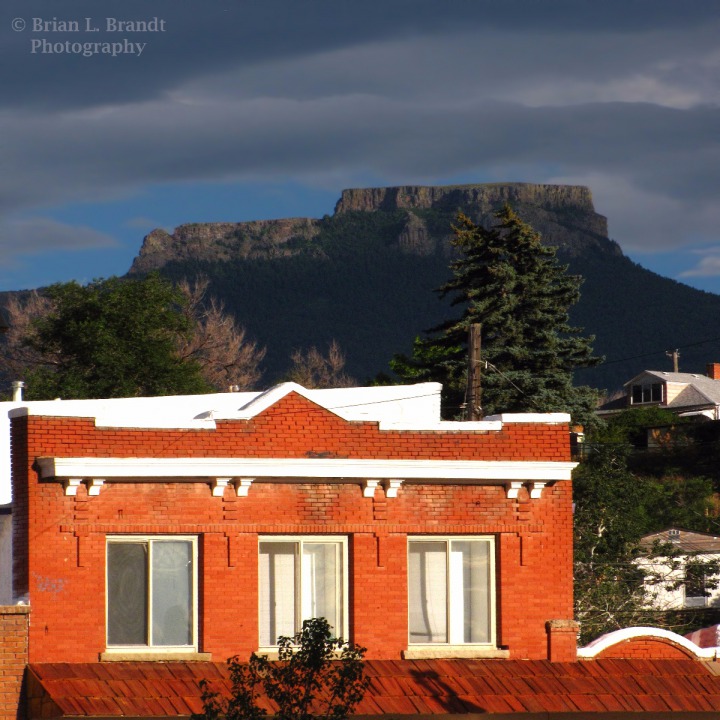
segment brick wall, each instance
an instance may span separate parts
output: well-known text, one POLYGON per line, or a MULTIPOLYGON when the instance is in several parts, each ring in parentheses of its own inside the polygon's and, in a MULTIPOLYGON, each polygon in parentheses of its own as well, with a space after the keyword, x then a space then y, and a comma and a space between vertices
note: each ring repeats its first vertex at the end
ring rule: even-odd
POLYGON ((23 676, 28 659, 28 625, 30 608, 26 606, 0 606, 0 720, 15 720, 24 716, 20 703, 20 699, 23 676))
POLYGON ((683 647, 663 638, 640 637, 612 645, 597 655, 595 659, 666 659, 677 660, 696 659, 695 655, 683 647))
POLYGON ((490 535, 495 537, 498 595, 497 640, 515 658, 547 658, 548 644, 545 622, 553 618, 572 618, 572 528, 570 483, 563 480, 545 488, 540 499, 530 499, 524 489, 516 499, 508 499, 502 485, 404 484, 396 498, 386 498, 380 487, 373 498, 364 498, 359 483, 254 483, 247 497, 237 498, 229 487, 222 498, 212 496, 207 482, 108 483, 92 498, 82 484, 75 496, 65 496, 61 483, 39 480, 32 466, 36 457, 313 457, 499 460, 570 460, 567 426, 509 423, 499 432, 384 432, 374 423, 349 423, 292 393, 251 421, 220 421, 216 430, 146 430, 95 428, 92 419, 29 417, 13 419, 13 457, 16 524, 16 593, 28 592, 34 611, 30 634, 31 661, 93 662, 105 648, 105 537, 115 534, 191 534, 200 536, 200 649, 217 660, 258 649, 258 534, 331 534, 349 537, 350 623, 352 639, 368 648, 368 658, 398 658, 407 644, 407 535, 490 535))

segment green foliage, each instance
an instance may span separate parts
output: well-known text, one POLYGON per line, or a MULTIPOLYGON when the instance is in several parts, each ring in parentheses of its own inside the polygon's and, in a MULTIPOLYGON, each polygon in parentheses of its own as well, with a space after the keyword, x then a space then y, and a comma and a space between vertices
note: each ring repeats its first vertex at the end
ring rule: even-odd
POLYGON ((471 323, 482 323, 482 360, 487 364, 482 376, 482 405, 485 415, 500 412, 571 412, 574 420, 589 425, 595 424, 595 393, 588 388, 573 388, 572 375, 576 368, 589 367, 601 361, 592 354, 591 338, 582 336, 579 329, 569 325, 569 308, 579 300, 581 279, 567 274, 567 268, 558 263, 555 249, 542 245, 539 235, 507 206, 495 214, 498 223, 490 229, 477 225, 462 214, 458 216, 453 243, 460 256, 450 264, 453 277, 438 289, 441 297, 450 296, 451 304, 463 307, 460 317, 445 322, 433 330, 428 338, 415 340, 412 357, 395 356, 391 368, 405 381, 439 380, 444 384, 448 414, 456 414, 463 400, 467 357, 467 336, 471 323))
POLYGON ((268 712, 277 720, 310 720, 321 717, 331 720, 345 720, 362 699, 369 681, 364 676, 363 660, 365 649, 332 636, 326 618, 314 618, 303 622, 302 630, 293 637, 280 637, 278 643, 278 661, 271 661, 266 657, 253 653, 248 663, 241 663, 237 657, 228 660, 231 683, 231 698, 224 698, 206 681, 200 681, 205 712, 191 716, 193 720, 254 720, 265 717, 268 712))
POLYGON ((141 280, 126 280, 115 278, 94 281, 86 286, 73 282, 52 285, 46 290, 52 304, 51 312, 32 321, 32 331, 24 343, 44 359, 44 363, 30 371, 27 378, 28 399, 123 397, 207 392, 210 388, 202 378, 199 365, 195 361, 181 360, 176 351, 178 339, 188 336, 191 330, 190 321, 183 312, 186 300, 169 282, 156 274, 141 280))
MULTIPOLYGON (((581 627, 581 644, 586 643, 604 633, 618 628, 641 625, 659 626, 682 632, 717 621, 711 612, 703 610, 670 610, 652 605, 647 589, 660 584, 669 589, 683 582, 684 575, 679 568, 689 555, 670 545, 657 546, 650 550, 640 546, 642 536, 673 527, 702 532, 711 530, 715 522, 708 513, 713 489, 711 480, 703 476, 679 474, 662 449, 656 452, 637 452, 628 441, 645 436, 644 422, 668 421, 665 412, 648 409, 626 411, 592 434, 586 448, 586 456, 573 475, 574 500, 575 612, 581 627), (655 468, 664 470, 655 474, 645 472, 640 458, 656 458, 655 468), (648 562, 638 563, 644 557, 648 562)), ((717 563, 699 555, 691 561, 697 569, 709 577, 718 571, 717 563)))
POLYGON ((647 434, 648 428, 664 426, 676 426, 687 422, 685 418, 680 418, 672 411, 654 406, 631 408, 609 417, 604 426, 596 429, 593 438, 595 442, 603 442, 628 443, 638 448, 647 446, 647 434))

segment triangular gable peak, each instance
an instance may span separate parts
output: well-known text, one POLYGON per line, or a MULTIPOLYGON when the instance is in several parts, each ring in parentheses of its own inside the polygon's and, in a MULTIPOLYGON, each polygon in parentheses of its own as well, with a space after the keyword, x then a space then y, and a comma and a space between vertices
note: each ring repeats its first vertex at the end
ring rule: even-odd
POLYGON ((214 419, 217 423, 228 422, 250 422, 257 427, 267 424, 281 423, 287 428, 294 428, 305 433, 312 428, 321 433, 331 427, 335 427, 358 421, 344 417, 331 407, 319 402, 317 396, 313 398, 306 389, 294 383, 285 383, 259 396, 231 416, 224 417, 215 413, 214 419))
MULTIPOLYGON (((238 413, 234 415, 233 419, 244 420, 252 419, 266 412, 272 408, 286 413, 289 405, 291 412, 298 410, 306 413, 318 410, 340 417, 338 413, 333 411, 327 404, 322 404, 318 401, 317 394, 314 399, 309 390, 294 382, 285 382, 264 392, 239 409, 238 413)), ((217 416, 216 419, 226 419, 217 416)))

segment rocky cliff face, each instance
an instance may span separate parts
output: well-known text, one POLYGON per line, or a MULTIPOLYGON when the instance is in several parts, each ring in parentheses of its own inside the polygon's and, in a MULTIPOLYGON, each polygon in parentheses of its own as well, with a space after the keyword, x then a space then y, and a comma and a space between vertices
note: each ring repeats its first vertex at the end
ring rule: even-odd
POLYGON ((211 262, 255 258, 271 258, 287 256, 296 252, 296 248, 314 237, 318 233, 317 221, 304 218, 266 220, 238 223, 197 223, 180 226, 171 234, 161 229, 154 230, 145 237, 138 256, 133 263, 129 273, 143 274, 159 269, 171 261, 206 261, 211 262))
MULTIPOLYGON (((439 249, 446 249, 450 235, 449 225, 460 210, 477 222, 487 225, 492 224, 492 213, 507 202, 551 244, 558 246, 565 255, 572 256, 592 248, 620 255, 619 247, 607 240, 607 219, 595 212, 590 191, 587 187, 517 183, 447 186, 411 186, 344 190, 336 206, 333 218, 339 221, 348 213, 369 212, 405 213, 405 223, 395 243, 403 252, 419 255, 429 255, 439 249), (428 212, 443 217, 445 231, 440 233, 431 229, 428 212)), ((313 240, 320 234, 323 221, 305 218, 235 223, 211 223, 182 225, 171 234, 163 230, 154 230, 146 238, 129 272, 141 274, 160 268, 172 261, 221 261, 258 258, 281 258, 313 250, 313 240)))
POLYGON ((490 212, 498 206, 507 203, 513 205, 532 205, 557 211, 570 210, 595 214, 590 190, 583 186, 554 185, 519 183, 503 184, 482 184, 447 186, 408 186, 344 190, 335 208, 336 212, 440 208, 451 210, 457 208, 474 207, 484 213, 490 212))

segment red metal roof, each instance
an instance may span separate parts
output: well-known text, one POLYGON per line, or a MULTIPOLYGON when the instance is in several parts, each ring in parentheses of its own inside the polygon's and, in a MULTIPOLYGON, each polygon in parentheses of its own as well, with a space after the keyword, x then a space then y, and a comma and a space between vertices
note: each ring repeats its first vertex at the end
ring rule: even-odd
MULTIPOLYGON (((371 684, 355 714, 366 715, 530 714, 567 713, 704 713, 717 718, 720 711, 720 669, 716 664, 689 660, 648 660, 612 659, 553 664, 547 661, 459 660, 366 661, 366 672, 371 684)), ((177 717, 203 711, 197 681, 206 678, 217 691, 229 688, 225 663, 183 662, 115 662, 72 664, 32 664, 27 681, 30 719, 68 717, 177 717)))

